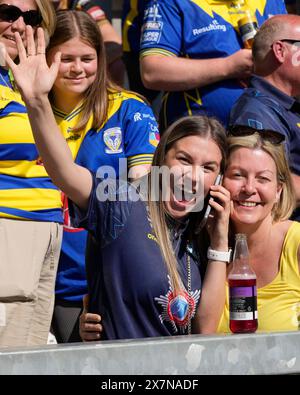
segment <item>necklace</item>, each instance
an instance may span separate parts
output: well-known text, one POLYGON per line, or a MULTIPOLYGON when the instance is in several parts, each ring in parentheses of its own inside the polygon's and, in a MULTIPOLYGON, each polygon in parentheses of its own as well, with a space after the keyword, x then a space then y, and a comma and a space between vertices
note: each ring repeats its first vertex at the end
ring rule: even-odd
POLYGON ((188 333, 190 336, 191 332, 191 300, 190 302, 191 296, 191 263, 190 256, 187 252, 187 280, 188 304, 188 333))

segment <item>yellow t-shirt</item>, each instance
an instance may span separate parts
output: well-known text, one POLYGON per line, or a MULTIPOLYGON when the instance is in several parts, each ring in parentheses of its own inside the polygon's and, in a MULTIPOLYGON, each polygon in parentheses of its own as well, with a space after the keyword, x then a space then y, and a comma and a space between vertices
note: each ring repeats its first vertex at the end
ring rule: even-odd
MULTIPOLYGON (((258 316, 258 330, 263 331, 291 331, 300 330, 300 277, 298 265, 297 253, 300 243, 300 222, 293 222, 286 234, 280 259, 280 268, 278 274, 272 282, 265 286, 257 290, 258 316)), ((229 311, 228 288, 228 284, 226 284, 226 304, 217 330, 219 333, 230 332, 229 325, 229 311)))

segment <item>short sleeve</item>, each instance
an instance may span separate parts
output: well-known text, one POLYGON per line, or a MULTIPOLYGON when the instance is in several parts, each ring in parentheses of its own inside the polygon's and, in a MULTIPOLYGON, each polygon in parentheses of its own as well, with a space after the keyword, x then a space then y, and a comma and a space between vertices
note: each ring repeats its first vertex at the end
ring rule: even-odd
POLYGON ((142 102, 137 106, 136 106, 134 111, 129 113, 126 118, 125 133, 125 154, 128 159, 128 167, 130 167, 141 164, 151 164, 154 152, 159 142, 159 134, 158 125, 151 108, 142 102))
POLYGON ((144 18, 144 23, 142 28, 141 41, 141 54, 159 53, 167 55, 180 55, 182 48, 182 22, 181 13, 175 1, 163 0, 159 2, 151 0, 145 9, 144 18))
POLYGON ((83 3, 81 7, 81 8, 89 14, 93 19, 97 21, 97 22, 102 21, 107 19, 105 12, 101 3, 103 3, 101 1, 97 0, 92 0, 88 1, 82 2, 83 3))

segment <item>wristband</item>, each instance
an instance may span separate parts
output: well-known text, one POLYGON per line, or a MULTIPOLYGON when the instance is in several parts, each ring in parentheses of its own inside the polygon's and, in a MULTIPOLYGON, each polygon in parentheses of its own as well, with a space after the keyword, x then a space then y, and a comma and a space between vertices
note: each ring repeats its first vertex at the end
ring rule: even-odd
POLYGON ((230 263, 231 259, 232 250, 230 249, 227 251, 220 251, 214 250, 210 247, 209 247, 207 252, 207 256, 208 260, 219 261, 230 263))

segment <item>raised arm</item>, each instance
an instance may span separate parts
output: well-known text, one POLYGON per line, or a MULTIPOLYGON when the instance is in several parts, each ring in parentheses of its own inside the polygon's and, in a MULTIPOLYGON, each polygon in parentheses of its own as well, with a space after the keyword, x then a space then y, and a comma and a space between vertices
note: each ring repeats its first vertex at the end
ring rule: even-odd
POLYGON ((55 184, 76 204, 83 209, 87 207, 89 197, 92 187, 92 176, 88 170, 75 164, 67 144, 56 123, 48 97, 48 95, 55 81, 60 63, 60 53, 58 53, 52 65, 48 67, 45 56, 45 41, 43 29, 38 28, 37 33, 37 39, 35 44, 33 33, 31 26, 26 26, 26 34, 27 48, 25 49, 19 33, 15 33, 16 42, 19 53, 19 64, 15 64, 7 54, 6 60, 8 65, 12 71, 16 82, 26 105, 32 130, 39 154, 41 155, 44 165, 49 175, 55 184))
MULTIPOLYGON (((201 334, 215 333, 225 305, 226 277, 226 271, 227 267, 226 262, 214 260, 209 260, 202 288, 200 301, 193 324, 193 333, 203 333, 201 334)), ((211 244, 210 245, 213 250, 224 252, 228 252, 228 233, 230 209, 231 205, 230 194, 223 186, 211 186, 211 195, 215 200, 210 200, 210 204, 214 210, 213 218, 210 219, 207 227, 210 237, 211 244)))

